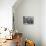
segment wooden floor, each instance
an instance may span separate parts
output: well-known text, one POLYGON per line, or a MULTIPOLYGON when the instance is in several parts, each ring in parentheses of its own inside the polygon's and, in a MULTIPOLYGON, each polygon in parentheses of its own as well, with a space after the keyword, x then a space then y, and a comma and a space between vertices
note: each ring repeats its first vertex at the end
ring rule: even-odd
POLYGON ((6 40, 6 42, 2 43, 0 46, 16 46, 15 43, 15 39, 11 40, 6 40))

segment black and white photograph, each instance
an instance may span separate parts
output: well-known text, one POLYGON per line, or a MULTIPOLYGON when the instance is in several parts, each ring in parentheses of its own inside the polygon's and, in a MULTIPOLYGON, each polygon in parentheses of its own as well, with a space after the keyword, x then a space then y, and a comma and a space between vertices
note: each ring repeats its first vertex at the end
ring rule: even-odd
POLYGON ((23 24, 34 24, 34 17, 32 16, 23 16, 23 24))

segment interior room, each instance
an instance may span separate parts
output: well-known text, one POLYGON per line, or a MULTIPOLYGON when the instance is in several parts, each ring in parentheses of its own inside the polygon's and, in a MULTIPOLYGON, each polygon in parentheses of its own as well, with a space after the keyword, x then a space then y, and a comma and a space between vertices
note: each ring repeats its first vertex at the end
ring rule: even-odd
POLYGON ((0 0, 0 46, 46 46, 46 0, 0 0))

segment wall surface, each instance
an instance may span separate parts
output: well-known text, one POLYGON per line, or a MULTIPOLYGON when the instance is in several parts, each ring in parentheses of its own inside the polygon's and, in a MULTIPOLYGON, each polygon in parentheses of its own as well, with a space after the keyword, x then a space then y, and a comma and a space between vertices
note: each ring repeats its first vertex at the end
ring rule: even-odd
POLYGON ((41 16, 42 14, 41 19, 41 36, 42 40, 41 38, 42 42, 42 46, 46 46, 46 0, 42 0, 41 5, 41 16))
POLYGON ((10 29, 12 28, 12 7, 16 1, 17 0, 0 0, 0 27, 6 27, 10 29))
POLYGON ((14 6, 15 8, 12 10, 16 10, 14 11, 15 23, 15 27, 18 31, 23 33, 24 38, 26 38, 34 40, 36 44, 36 46, 41 46, 41 0, 23 0, 16 8, 16 6, 15 4, 14 6), (34 24, 33 25, 29 24, 31 25, 27 24, 28 25, 23 24, 23 16, 34 16, 34 24))

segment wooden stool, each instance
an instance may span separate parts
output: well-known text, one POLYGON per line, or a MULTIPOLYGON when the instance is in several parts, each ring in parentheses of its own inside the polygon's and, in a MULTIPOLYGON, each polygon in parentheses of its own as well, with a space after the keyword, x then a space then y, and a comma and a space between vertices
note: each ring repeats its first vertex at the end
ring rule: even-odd
POLYGON ((26 40, 25 42, 25 46, 35 46, 34 42, 31 40, 26 40))

